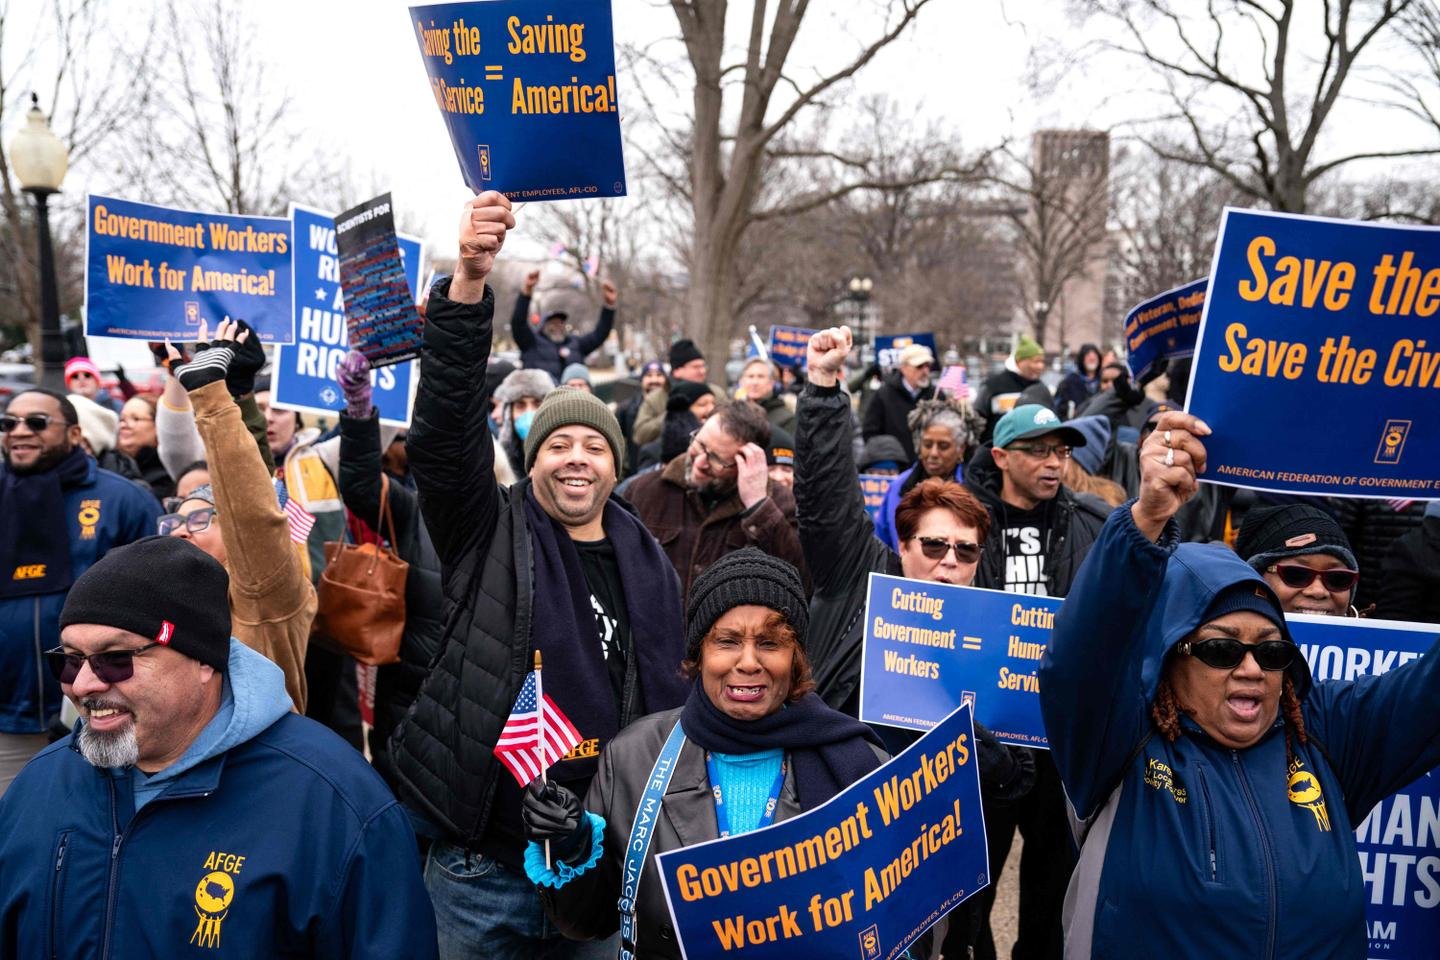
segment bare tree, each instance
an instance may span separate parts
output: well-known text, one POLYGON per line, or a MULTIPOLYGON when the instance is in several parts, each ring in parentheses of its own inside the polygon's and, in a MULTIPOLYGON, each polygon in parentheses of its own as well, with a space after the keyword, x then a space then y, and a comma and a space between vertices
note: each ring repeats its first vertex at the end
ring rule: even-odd
POLYGON ((1328 0, 1322 6, 1290 0, 1211 0, 1203 4, 1189 0, 1083 0, 1081 7, 1102 13, 1122 26, 1126 39, 1121 48, 1148 64, 1158 76, 1175 113, 1159 119, 1160 134, 1179 125, 1185 132, 1184 142, 1143 135, 1158 155, 1214 171, 1244 196, 1279 211, 1305 212, 1309 187, 1328 173, 1357 160, 1433 155, 1440 149, 1430 145, 1392 149, 1364 149, 1332 155, 1322 154, 1321 135, 1348 85, 1353 85, 1366 57, 1382 38, 1394 33, 1417 0, 1378 0, 1368 3, 1328 0), (1302 35, 1305 25, 1316 24, 1319 36, 1302 35))

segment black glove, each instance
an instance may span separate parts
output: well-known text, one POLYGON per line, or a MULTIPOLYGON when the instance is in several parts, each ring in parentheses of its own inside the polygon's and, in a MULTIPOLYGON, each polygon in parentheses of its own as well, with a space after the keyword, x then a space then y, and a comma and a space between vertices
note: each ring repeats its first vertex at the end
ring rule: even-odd
POLYGON ((188 362, 177 366, 172 360, 171 372, 188 392, 192 392, 211 383, 226 379, 228 370, 235 357, 234 344, 226 342, 218 341, 214 343, 197 343, 193 358, 188 362))
POLYGON ((1027 794, 1033 786, 1035 778, 1035 765, 1031 751, 1023 748, 1013 748, 1000 743, 989 730, 977 721, 974 725, 977 740, 981 786, 986 797, 993 800, 1016 800, 1027 794))
POLYGON ((568 789, 553 781, 543 783, 538 779, 529 783, 522 800, 522 818, 527 839, 539 843, 549 840, 552 856, 573 865, 584 861, 590 854, 592 828, 578 797, 568 789))
POLYGON ((123 365, 117 362, 115 365, 115 375, 118 383, 128 383, 128 379, 125 371, 123 365))
POLYGON ((1121 399, 1127 409, 1131 409, 1140 405, 1146 398, 1144 392, 1131 381, 1128 373, 1121 373, 1112 384, 1117 396, 1121 399))
POLYGON ((248 394, 253 393, 256 377, 265 364, 266 358, 263 347, 253 329, 244 320, 237 320, 236 338, 248 330, 251 334, 243 343, 230 344, 235 354, 225 378, 229 392, 237 399, 248 394))

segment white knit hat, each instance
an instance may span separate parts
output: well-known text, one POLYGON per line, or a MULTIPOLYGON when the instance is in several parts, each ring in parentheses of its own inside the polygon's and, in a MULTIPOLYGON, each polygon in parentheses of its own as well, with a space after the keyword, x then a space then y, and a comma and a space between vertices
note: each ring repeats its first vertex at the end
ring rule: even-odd
POLYGON ((94 455, 98 456, 115 447, 118 428, 118 415, 84 396, 72 393, 67 396, 76 409, 83 436, 94 455))

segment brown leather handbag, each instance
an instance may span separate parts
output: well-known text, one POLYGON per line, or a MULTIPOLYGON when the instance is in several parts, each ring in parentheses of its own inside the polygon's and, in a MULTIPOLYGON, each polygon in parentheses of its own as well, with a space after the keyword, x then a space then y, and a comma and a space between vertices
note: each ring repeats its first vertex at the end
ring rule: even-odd
POLYGON ((352 545, 339 541, 325 542, 324 549, 326 564, 317 587, 316 635, 363 664, 380 665, 398 662, 400 645, 405 623, 405 588, 409 564, 399 558, 394 549, 395 535, 389 500, 389 477, 381 473, 380 519, 388 534, 389 549, 383 549, 377 544, 352 545))

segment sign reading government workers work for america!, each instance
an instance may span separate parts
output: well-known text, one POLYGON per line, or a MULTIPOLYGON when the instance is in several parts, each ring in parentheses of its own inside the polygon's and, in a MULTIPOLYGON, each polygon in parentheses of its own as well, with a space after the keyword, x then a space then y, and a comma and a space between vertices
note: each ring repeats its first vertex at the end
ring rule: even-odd
POLYGON ((1223 218, 1194 358, 1187 409, 1214 429, 1205 440, 1209 463, 1203 480, 1283 493, 1359 497, 1440 498, 1440 230, 1228 209, 1223 218))
POLYGON ((428 76, 433 100, 440 109, 467 185, 475 191, 498 190, 516 202, 622 196, 626 189, 617 97, 610 0, 492 0, 410 7, 410 23, 428 76))
POLYGON ((246 320, 263 343, 292 343, 291 226, 289 219, 187 211, 91 194, 87 199, 87 241, 85 294, 87 335, 153 340, 193 341, 203 319, 211 331, 226 317, 246 320))
POLYGON ((889 762, 816 809, 764 829, 666 852, 656 859, 685 960, 740 956, 754 960, 817 958, 895 959, 933 924, 990 881, 971 710, 966 706, 943 719, 934 729, 889 762))

